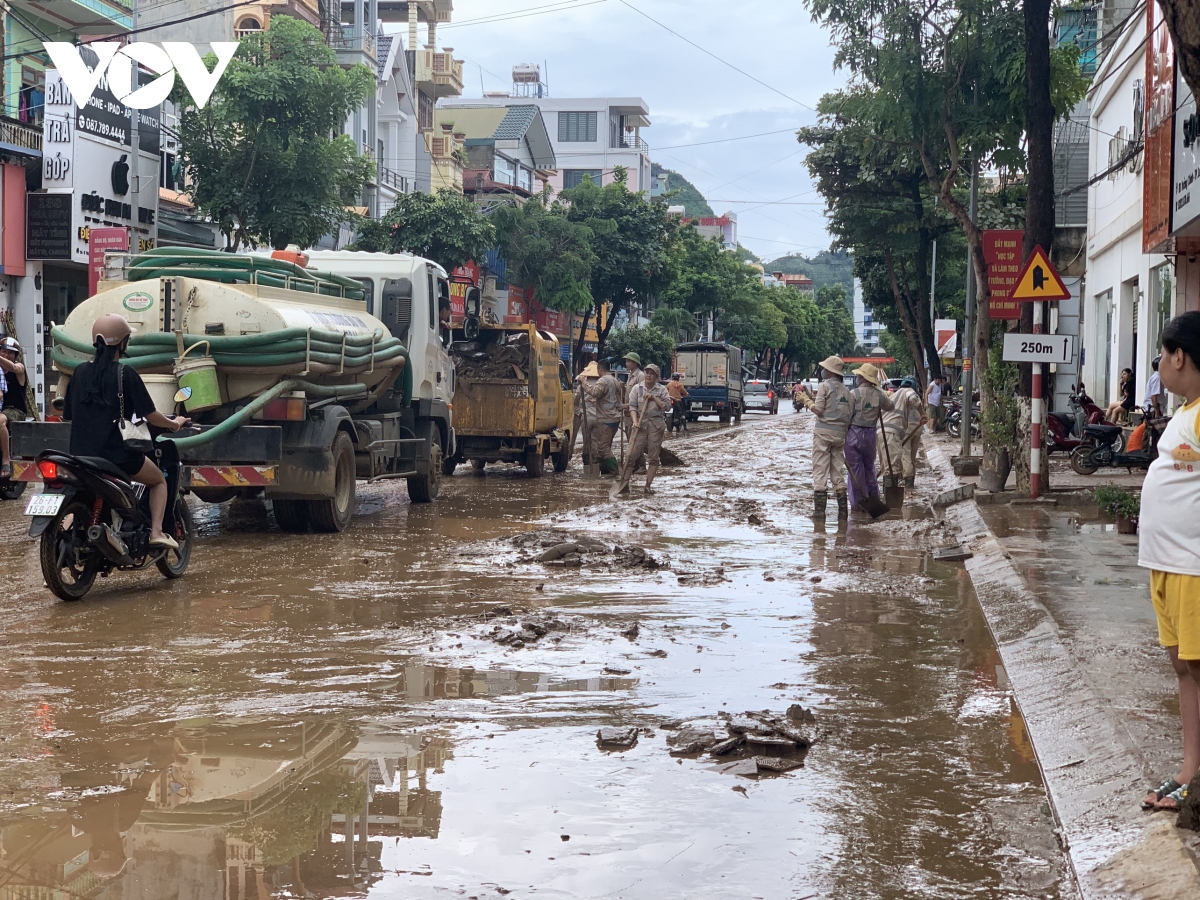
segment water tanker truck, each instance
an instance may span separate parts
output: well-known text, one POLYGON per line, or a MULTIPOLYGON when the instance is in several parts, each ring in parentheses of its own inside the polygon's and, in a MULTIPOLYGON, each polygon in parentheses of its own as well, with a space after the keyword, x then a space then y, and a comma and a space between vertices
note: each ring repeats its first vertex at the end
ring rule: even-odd
MULTIPOLYGON (((106 282, 52 331, 54 369, 60 374, 56 395, 62 397, 74 367, 92 356, 91 325, 100 316, 114 312, 125 316, 136 330, 126 362, 141 374, 159 410, 169 415, 181 410, 198 425, 197 433, 175 440, 183 464, 181 486, 208 503, 260 495, 272 501, 276 521, 284 531, 341 531, 349 525, 355 506, 356 480, 406 479, 411 501, 426 504, 437 497, 444 461, 456 453, 451 416, 453 368, 441 340, 437 303, 449 294, 448 276, 438 264, 410 255, 337 252, 265 256, 166 248, 131 257, 110 257, 106 282)), ((44 449, 68 450, 71 425, 63 422, 21 422, 11 428, 17 479, 37 480, 37 468, 30 462, 44 449)))

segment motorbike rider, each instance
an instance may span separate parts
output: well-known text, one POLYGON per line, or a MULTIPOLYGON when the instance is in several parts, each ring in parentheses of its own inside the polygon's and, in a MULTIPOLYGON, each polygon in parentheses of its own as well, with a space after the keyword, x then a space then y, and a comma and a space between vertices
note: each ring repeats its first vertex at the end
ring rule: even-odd
POLYGON ((665 386, 671 398, 673 409, 678 409, 685 414, 681 416, 684 430, 687 431, 686 406, 685 401, 690 395, 682 381, 682 374, 678 372, 674 372, 665 386))
POLYGON ((137 415, 156 428, 176 432, 190 421, 182 416, 169 417, 157 411, 142 379, 132 367, 119 364, 120 357, 126 353, 133 330, 125 318, 117 314, 108 314, 97 319, 91 328, 95 353, 93 361, 81 363, 71 377, 65 396, 63 419, 72 422, 70 452, 74 456, 91 456, 104 458, 119 468, 134 481, 144 484, 148 488, 151 517, 150 545, 178 549, 177 542, 163 531, 163 521, 168 499, 168 486, 163 471, 143 453, 125 446, 118 427, 121 403, 118 393, 123 393, 124 414, 130 419, 137 415), (118 388, 118 371, 122 374, 122 383, 118 388))
POLYGON ((17 340, 10 336, 0 340, 0 480, 11 478, 12 469, 8 423, 23 420, 28 417, 26 397, 26 368, 19 360, 21 348, 17 340))

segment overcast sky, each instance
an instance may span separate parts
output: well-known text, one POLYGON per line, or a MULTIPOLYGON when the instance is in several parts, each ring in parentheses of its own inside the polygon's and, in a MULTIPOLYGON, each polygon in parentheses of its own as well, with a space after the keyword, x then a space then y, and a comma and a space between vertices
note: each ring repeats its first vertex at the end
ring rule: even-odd
POLYGON ((800 0, 561 0, 455 0, 452 25, 439 27, 438 41, 465 61, 465 97, 480 97, 483 90, 508 90, 512 65, 527 62, 542 64, 552 97, 640 96, 648 102, 652 127, 642 131, 655 162, 682 173, 703 192, 717 212, 737 211, 741 243, 766 260, 794 251, 810 254, 830 246, 821 206, 803 165, 804 151, 789 131, 750 140, 686 147, 675 146, 799 127, 814 122, 812 109, 822 94, 843 84, 844 76, 833 71, 828 36, 812 22, 800 0), (766 87, 729 68, 638 13, 637 9, 771 87, 766 87), (768 200, 776 204, 752 208, 768 200))

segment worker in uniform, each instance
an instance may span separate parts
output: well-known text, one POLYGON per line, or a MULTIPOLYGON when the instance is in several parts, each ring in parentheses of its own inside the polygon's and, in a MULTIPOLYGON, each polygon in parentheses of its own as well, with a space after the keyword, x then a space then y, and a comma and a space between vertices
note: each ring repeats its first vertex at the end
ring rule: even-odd
POLYGON ((584 386, 593 383, 600 377, 596 362, 591 362, 575 377, 574 390, 573 434, 582 437, 582 456, 585 465, 596 461, 592 458, 592 431, 596 416, 595 401, 585 394, 584 386))
POLYGON ((884 486, 899 486, 901 476, 905 487, 914 487, 918 442, 915 436, 927 421, 920 396, 916 390, 916 381, 906 377, 898 389, 890 395, 894 409, 881 414, 886 442, 886 451, 881 445, 879 460, 880 471, 884 472, 884 486))
POLYGON ((10 451, 9 423, 23 420, 29 417, 26 392, 27 382, 26 367, 20 362, 21 350, 19 342, 10 336, 0 340, 0 479, 10 478, 12 474, 10 451))
POLYGON ((645 368, 644 381, 636 385, 629 394, 629 406, 632 417, 632 441, 619 482, 614 488, 613 495, 628 492, 631 478, 643 454, 647 459, 646 482, 645 489, 647 493, 652 493, 652 484, 659 469, 661 448, 666 432, 666 417, 671 405, 670 394, 659 381, 660 373, 656 365, 651 364, 645 368))
POLYGON ((845 486, 845 467, 844 444, 852 416, 853 402, 850 391, 842 381, 844 364, 840 357, 831 356, 819 364, 818 376, 821 380, 815 398, 804 389, 801 395, 801 402, 816 418, 813 434, 814 517, 823 520, 826 514, 829 483, 833 484, 836 493, 839 519, 848 517, 848 504, 845 486))
POLYGON ((640 355, 631 351, 625 355, 623 359, 625 366, 629 372, 628 378, 625 384, 625 396, 628 397, 633 388, 645 380, 645 372, 642 366, 640 355))
POLYGON ((855 505, 868 497, 878 497, 879 489, 875 464, 877 452, 877 431, 881 415, 895 408, 892 401, 880 388, 883 380, 881 371, 870 362, 853 371, 857 378, 857 386, 850 392, 853 400, 853 412, 845 443, 845 460, 848 471, 847 482, 850 504, 855 505))
POLYGON ((622 417, 622 388, 606 360, 600 360, 593 364, 599 376, 594 383, 586 384, 583 389, 585 396, 593 405, 588 406, 587 413, 592 434, 591 447, 593 460, 599 463, 602 474, 617 474, 619 466, 612 449, 614 439, 622 417))

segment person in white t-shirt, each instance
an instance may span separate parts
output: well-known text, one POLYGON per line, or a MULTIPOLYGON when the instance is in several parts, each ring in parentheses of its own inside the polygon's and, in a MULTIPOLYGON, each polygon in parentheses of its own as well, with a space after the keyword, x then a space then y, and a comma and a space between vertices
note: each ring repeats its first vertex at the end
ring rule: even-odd
POLYGON ((1143 807, 1177 810, 1187 796, 1189 783, 1200 771, 1200 312, 1191 311, 1172 320, 1164 329, 1158 374, 1166 391, 1184 399, 1184 405, 1173 415, 1158 443, 1158 457, 1148 469, 1141 496, 1139 565, 1151 569, 1151 597, 1157 618, 1160 644, 1167 650, 1177 676, 1184 746, 1183 763, 1179 771, 1146 796, 1143 807))

